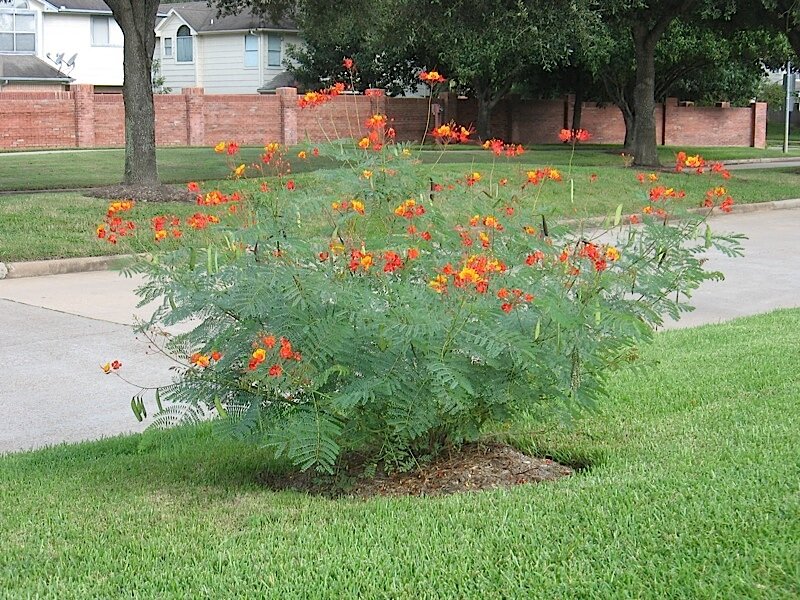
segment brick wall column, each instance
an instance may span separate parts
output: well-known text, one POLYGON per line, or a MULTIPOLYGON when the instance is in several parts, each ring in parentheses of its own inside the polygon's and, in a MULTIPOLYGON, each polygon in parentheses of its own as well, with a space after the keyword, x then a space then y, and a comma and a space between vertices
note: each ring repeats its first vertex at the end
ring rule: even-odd
POLYGON ((186 122, 187 126, 186 139, 187 146, 202 146, 206 145, 205 132, 204 92, 203 87, 188 87, 182 89, 182 95, 184 96, 186 104, 186 122))
POLYGON ((453 121, 460 124, 458 110, 458 95, 452 92, 448 92, 439 94, 438 99, 440 104, 443 108, 442 120, 443 124, 452 120, 453 121))
POLYGON ((75 139, 77 148, 90 148, 95 146, 95 118, 94 95, 94 86, 91 84, 77 84, 71 86, 75 103, 76 133, 75 139))
POLYGON ((751 147, 766 148, 767 144, 766 137, 767 113, 767 104, 763 102, 756 102, 751 104, 753 116, 752 120, 753 126, 751 138, 751 147))
POLYGON ((298 141, 298 125, 297 112, 298 108, 297 101, 297 89, 293 87, 281 87, 276 89, 276 94, 279 98, 280 104, 281 140, 285 146, 295 145, 298 141))

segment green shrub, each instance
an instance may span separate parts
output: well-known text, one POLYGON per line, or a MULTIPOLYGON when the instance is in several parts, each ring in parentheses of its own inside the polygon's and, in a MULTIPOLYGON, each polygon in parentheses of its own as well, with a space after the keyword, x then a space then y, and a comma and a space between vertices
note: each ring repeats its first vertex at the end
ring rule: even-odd
MULTIPOLYGON (((321 172, 308 187, 297 184, 281 168, 277 175, 256 183, 241 182, 242 192, 234 200, 215 191, 198 199, 216 209, 218 217, 194 219, 192 232, 132 267, 149 278, 141 291, 142 303, 163 300, 148 326, 170 326, 191 319, 192 330, 172 338, 165 350, 186 363, 173 383, 159 390, 155 427, 215 416, 219 432, 265 444, 297 466, 331 472, 344 452, 355 451, 388 468, 410 468, 444 449, 478 437, 487 425, 507 422, 521 411, 571 415, 601 400, 609 372, 632 361, 637 347, 667 315, 677 318, 700 282, 720 276, 703 269, 704 253, 712 246, 732 255, 738 252, 737 238, 712 236, 702 215, 676 214, 682 202, 676 192, 655 187, 641 224, 634 225, 618 211, 601 230, 562 220, 538 206, 538 193, 544 185, 565 185, 554 168, 519 174, 517 181, 494 181, 491 174, 471 173, 453 182, 433 182, 408 147, 386 138, 385 120, 379 119, 368 138, 295 149, 310 161, 318 154, 341 160, 343 169, 321 172)), ((287 148, 269 145, 264 163, 286 165, 287 148)), ((216 149, 235 155, 236 147, 223 144, 216 149)), ((162 231, 170 225, 155 223, 156 236, 162 231)), ((139 413, 143 407, 138 395, 133 405, 139 413)))

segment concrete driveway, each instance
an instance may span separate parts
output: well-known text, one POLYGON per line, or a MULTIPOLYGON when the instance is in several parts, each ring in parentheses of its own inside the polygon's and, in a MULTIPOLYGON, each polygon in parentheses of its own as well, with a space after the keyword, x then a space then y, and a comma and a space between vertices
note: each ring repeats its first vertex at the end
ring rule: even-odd
MULTIPOLYGON (((129 405, 135 390, 113 375, 103 375, 99 364, 116 359, 123 362, 125 376, 142 385, 156 385, 171 381, 170 360, 149 348, 146 341, 135 337, 129 325, 137 314, 147 317, 152 311, 137 308, 133 291, 139 281, 121 278, 117 273, 107 271, 0 280, 0 413, 0 453, 60 443, 91 439, 144 429, 134 418, 129 405)), ((725 272, 725 281, 708 283, 693 297, 697 310, 667 327, 683 327, 716 322, 784 307, 800 307, 800 240, 800 208, 718 216, 710 222, 716 230, 746 233, 745 258, 731 259, 715 254, 708 267, 725 272)))

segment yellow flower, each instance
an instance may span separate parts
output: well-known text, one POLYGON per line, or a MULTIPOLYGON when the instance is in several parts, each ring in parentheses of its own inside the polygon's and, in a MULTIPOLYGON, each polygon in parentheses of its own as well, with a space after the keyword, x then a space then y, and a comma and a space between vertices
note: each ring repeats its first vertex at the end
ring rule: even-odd
POLYGON ((477 182, 481 180, 481 174, 478 172, 473 172, 470 178, 476 182, 477 182))
POLYGON ((358 143, 359 148, 363 149, 367 149, 370 145, 370 141, 368 137, 363 137, 358 143))
POLYGON ((403 156, 410 156, 411 154, 411 150, 408 148, 403 148, 402 153, 403 156))
POLYGON ((358 200, 353 200, 352 203, 353 210, 358 213, 363 215, 365 211, 363 202, 362 202, 358 200))
POLYGON ((338 202, 332 202, 331 204, 331 208, 336 211, 337 209, 338 211, 340 207, 340 203, 338 202))
POLYGON ((246 165, 244 164, 240 164, 239 166, 235 168, 234 172, 234 176, 237 177, 241 177, 245 171, 246 167, 246 165))
POLYGON ((372 177, 373 173, 371 170, 363 170, 362 173, 362 178, 366 179, 370 179, 372 177))
POLYGON ((219 142, 214 148, 214 152, 220 153, 224 152, 226 148, 226 143, 224 142, 219 142))
POLYGON ((266 356, 266 351, 262 348, 257 348, 252 354, 252 358, 260 362, 265 360, 266 356))
POLYGON ((111 365, 110 362, 104 363, 106 364, 101 365, 101 368, 105 374, 106 374, 110 373, 111 369, 111 365))
POLYGON ((613 246, 609 246, 606 250, 606 259, 610 261, 616 261, 620 258, 620 254, 617 248, 613 246))
POLYGON ((301 159, 306 159, 307 157, 307 153, 304 151, 300 151, 297 156, 301 159))

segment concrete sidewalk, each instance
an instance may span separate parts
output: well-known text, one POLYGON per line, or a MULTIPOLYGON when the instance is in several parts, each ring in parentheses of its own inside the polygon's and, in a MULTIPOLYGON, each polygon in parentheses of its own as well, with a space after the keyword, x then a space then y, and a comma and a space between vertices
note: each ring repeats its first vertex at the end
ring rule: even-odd
MULTIPOLYGON (((149 348, 146 341, 135 337, 129 325, 138 317, 150 316, 153 306, 137 309, 134 291, 140 280, 123 278, 115 272, 103 271, 0 280, 0 359, 3 369, 0 379, 0 410, 4 416, 0 430, 0 453, 64 442, 90 439, 143 429, 130 411, 130 398, 137 391, 114 376, 101 373, 100 364, 116 359, 122 361, 124 376, 142 385, 159 385, 171 381, 171 360, 149 348)), ((715 253, 707 265, 726 274, 725 282, 709 282, 694 295, 695 311, 667 327, 682 327, 718 322, 784 307, 800 307, 800 260, 797 261, 800 208, 724 215, 710 219, 712 227, 718 230, 746 234, 745 258, 731 259, 715 253)))

